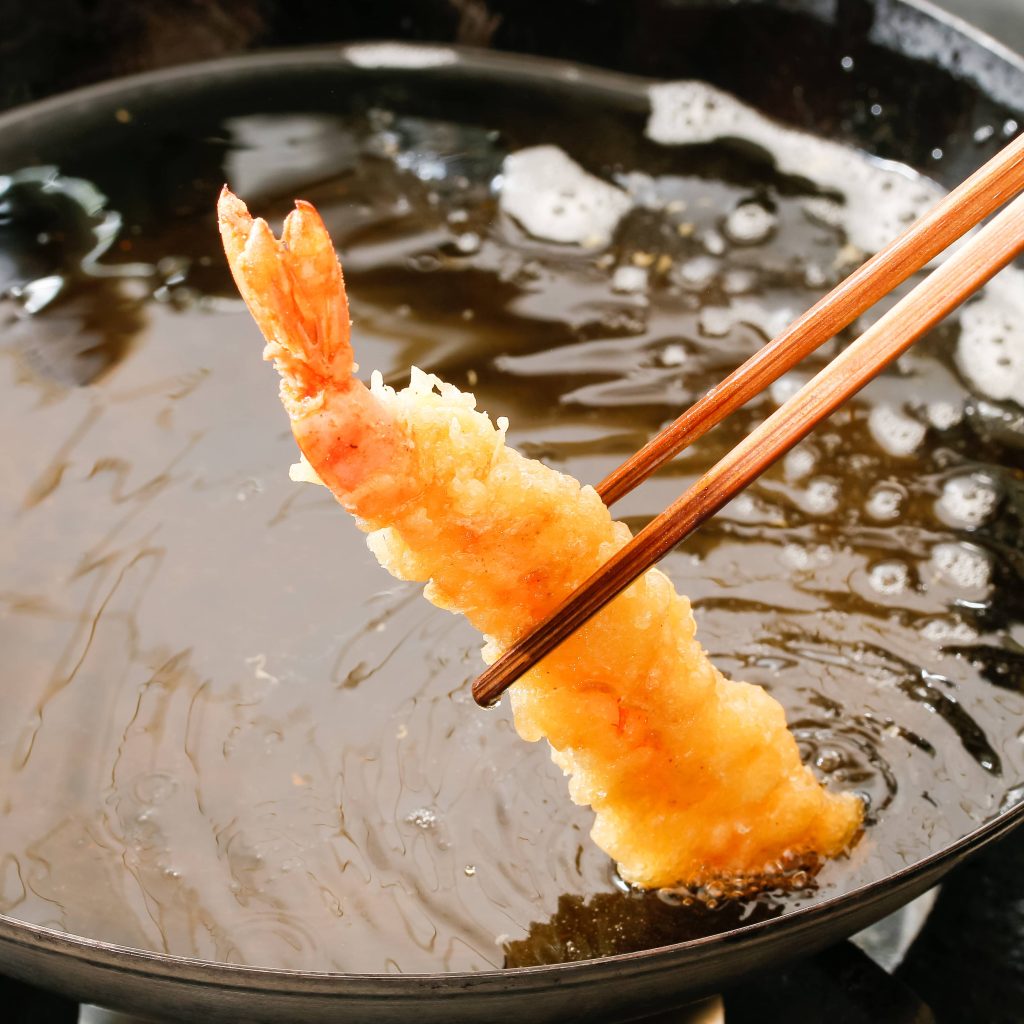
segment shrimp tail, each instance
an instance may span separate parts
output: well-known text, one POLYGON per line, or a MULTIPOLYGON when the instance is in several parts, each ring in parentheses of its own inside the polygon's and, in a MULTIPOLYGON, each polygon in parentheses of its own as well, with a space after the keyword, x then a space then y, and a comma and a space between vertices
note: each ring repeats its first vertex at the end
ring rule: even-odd
POLYGON ((275 237, 265 220, 251 216, 245 204, 225 187, 218 200, 218 220, 226 256, 237 287, 265 338, 264 358, 274 363, 281 377, 281 399, 290 418, 294 437, 314 474, 349 511, 370 522, 408 499, 414 478, 410 470, 413 447, 404 427, 384 401, 354 376, 357 369, 351 344, 349 312, 341 267, 324 223, 312 205, 299 199, 285 220, 280 240, 275 237))
POLYGON ((346 388, 356 368, 350 340, 350 321, 342 271, 326 228, 312 204, 299 200, 286 218, 280 240, 275 238, 265 219, 252 217, 245 204, 225 186, 218 200, 218 220, 223 244, 236 285, 267 341, 263 358, 274 362, 282 381, 282 400, 293 415, 320 402, 327 391, 346 388))

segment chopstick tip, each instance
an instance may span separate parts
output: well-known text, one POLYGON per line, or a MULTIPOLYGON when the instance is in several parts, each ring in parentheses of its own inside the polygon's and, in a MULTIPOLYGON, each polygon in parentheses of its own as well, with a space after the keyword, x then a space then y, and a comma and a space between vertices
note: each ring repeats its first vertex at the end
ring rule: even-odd
POLYGON ((484 709, 492 708, 499 702, 502 694, 509 684, 504 682, 500 679, 494 679, 491 670, 487 669, 475 680, 472 686, 472 695, 478 706, 484 709))

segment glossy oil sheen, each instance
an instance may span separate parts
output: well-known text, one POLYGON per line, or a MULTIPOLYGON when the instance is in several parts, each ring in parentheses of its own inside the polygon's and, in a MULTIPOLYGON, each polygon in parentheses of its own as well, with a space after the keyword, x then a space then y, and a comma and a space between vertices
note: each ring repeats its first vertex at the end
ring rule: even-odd
MULTIPOLYGON (((635 92, 560 94, 563 109, 538 115, 533 94, 516 103, 488 104, 486 82, 465 82, 440 111, 383 80, 324 110, 236 114, 191 128, 159 181, 100 166, 106 201, 82 181, 26 171, 4 186, 0 262, 7 290, 0 341, 0 642, 5 664, 0 703, 0 913, 136 948, 267 967, 354 972, 454 971, 571 960, 662 945, 764 919, 885 876, 964 835, 1018 797, 1024 776, 1020 644, 1021 426, 1017 406, 970 390, 957 363, 957 325, 941 329, 667 560, 664 567, 694 601, 702 642, 727 674, 765 685, 784 705, 807 758, 830 784, 865 794, 871 823, 856 849, 794 894, 719 905, 705 894, 624 892, 543 747, 517 739, 506 710, 476 710, 467 685, 480 666, 475 633, 378 569, 358 532, 323 490, 288 482, 295 451, 256 329, 231 288, 215 234, 211 207, 222 179, 276 224, 296 194, 322 210, 345 262, 359 363, 401 385, 412 362, 476 393, 483 409, 511 419, 510 444, 593 483, 829 286, 855 258, 847 226, 807 214, 821 187, 775 166, 765 150, 731 143, 665 146, 646 138, 635 92), (607 245, 560 245, 530 236, 499 207, 503 157, 533 144, 557 144, 590 172, 631 192, 635 201, 607 245)), ((617 510, 638 527, 785 396, 786 382, 686 453, 617 510)))

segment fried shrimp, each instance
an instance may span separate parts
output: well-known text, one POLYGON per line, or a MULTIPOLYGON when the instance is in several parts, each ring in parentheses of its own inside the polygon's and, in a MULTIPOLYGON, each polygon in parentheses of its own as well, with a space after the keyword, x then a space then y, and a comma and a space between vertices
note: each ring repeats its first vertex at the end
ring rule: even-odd
MULTIPOLYGON (((465 615, 485 636, 484 659, 491 662, 630 539, 629 529, 614 520, 594 490, 506 446, 504 423, 476 410, 473 396, 414 368, 409 387, 395 392, 374 373, 369 389, 356 378, 342 274, 326 229, 313 207, 300 201, 286 220, 280 241, 225 188, 218 207, 221 232, 234 279, 267 341, 265 353, 281 373, 281 396, 304 460, 292 476, 325 484, 368 534, 368 544, 383 566, 398 578, 426 582, 425 596, 437 606, 465 615)), ((793 858, 834 856, 846 849, 860 828, 863 807, 857 796, 827 792, 802 763, 781 706, 758 686, 729 681, 713 666, 697 641, 690 605, 663 573, 651 569, 509 690, 517 730, 525 740, 548 739, 555 761, 570 777, 571 798, 596 812, 593 840, 617 861, 622 877, 644 887, 724 881, 751 887, 793 858)))

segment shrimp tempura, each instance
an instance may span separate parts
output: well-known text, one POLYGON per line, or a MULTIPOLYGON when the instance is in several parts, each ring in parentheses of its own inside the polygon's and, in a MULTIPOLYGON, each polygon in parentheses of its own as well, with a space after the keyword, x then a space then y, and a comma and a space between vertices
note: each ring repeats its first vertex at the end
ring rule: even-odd
MULTIPOLYGON (((343 279, 329 236, 313 206, 300 201, 286 220, 280 241, 225 188, 219 203, 220 230, 235 282, 268 342, 264 354, 281 373, 281 396, 304 460, 292 475, 325 484, 368 534, 368 544, 383 566, 400 579, 426 581, 425 596, 437 606, 464 614, 486 637, 484 659, 491 662, 629 540, 630 530, 613 519, 593 488, 521 455, 505 444, 504 428, 476 410, 474 397, 413 368, 410 386, 396 393, 375 374, 369 389, 355 378, 343 279)), ((826 792, 802 763, 781 706, 759 687, 725 680, 697 642, 690 606, 661 571, 651 569, 509 690, 517 730, 525 740, 548 739, 556 762, 570 777, 571 797, 595 810, 594 841, 618 862, 622 877, 644 887, 721 882, 756 884, 793 858, 839 855, 860 827, 862 808, 857 796, 826 792)))

